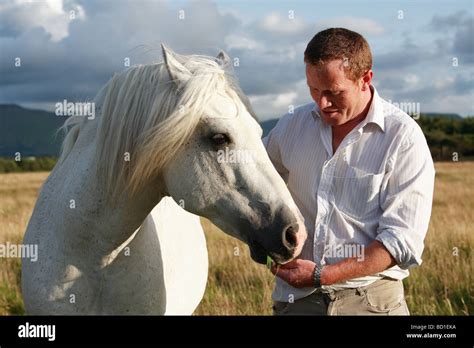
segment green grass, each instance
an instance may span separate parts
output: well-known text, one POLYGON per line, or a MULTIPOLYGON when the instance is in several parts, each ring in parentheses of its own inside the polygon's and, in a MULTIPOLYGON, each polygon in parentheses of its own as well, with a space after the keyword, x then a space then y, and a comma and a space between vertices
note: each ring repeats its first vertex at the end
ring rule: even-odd
POLYGON ((21 273, 21 263, 20 259, 12 259, 0 258, 1 279, 0 280, 0 314, 5 315, 24 315, 25 313, 21 291, 20 277, 21 273))

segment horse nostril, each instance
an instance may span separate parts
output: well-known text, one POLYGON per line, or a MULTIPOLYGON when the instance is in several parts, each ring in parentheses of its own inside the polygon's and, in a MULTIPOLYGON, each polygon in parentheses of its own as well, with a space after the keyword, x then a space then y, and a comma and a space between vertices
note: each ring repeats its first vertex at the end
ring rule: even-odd
POLYGON ((296 236, 299 228, 298 224, 295 223, 290 225, 284 230, 283 235, 283 244, 289 249, 293 249, 295 248, 297 244, 297 240, 296 236))

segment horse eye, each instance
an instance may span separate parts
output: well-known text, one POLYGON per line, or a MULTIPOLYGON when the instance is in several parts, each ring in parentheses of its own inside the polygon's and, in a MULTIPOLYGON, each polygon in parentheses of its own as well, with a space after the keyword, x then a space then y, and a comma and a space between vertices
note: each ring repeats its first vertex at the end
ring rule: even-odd
POLYGON ((211 137, 211 142, 212 140, 213 145, 218 146, 222 146, 226 145, 230 143, 230 141, 229 137, 225 134, 219 133, 220 134, 216 134, 211 137))

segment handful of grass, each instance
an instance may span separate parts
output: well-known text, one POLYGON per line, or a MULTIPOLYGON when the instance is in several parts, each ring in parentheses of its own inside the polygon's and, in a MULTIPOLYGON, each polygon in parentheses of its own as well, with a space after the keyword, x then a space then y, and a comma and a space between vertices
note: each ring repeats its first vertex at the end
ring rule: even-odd
POLYGON ((271 269, 273 261, 270 256, 267 255, 267 260, 266 264, 268 269, 271 269))

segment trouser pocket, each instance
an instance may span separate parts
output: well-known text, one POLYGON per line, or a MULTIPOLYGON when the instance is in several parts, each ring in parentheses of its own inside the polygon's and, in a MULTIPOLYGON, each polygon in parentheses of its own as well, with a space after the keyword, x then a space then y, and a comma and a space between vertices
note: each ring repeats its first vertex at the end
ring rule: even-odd
POLYGON ((395 315, 409 315, 408 309, 405 301, 403 285, 401 281, 381 280, 379 284, 373 284, 376 286, 370 286, 363 290, 362 294, 364 297, 368 312, 376 314, 395 315))

